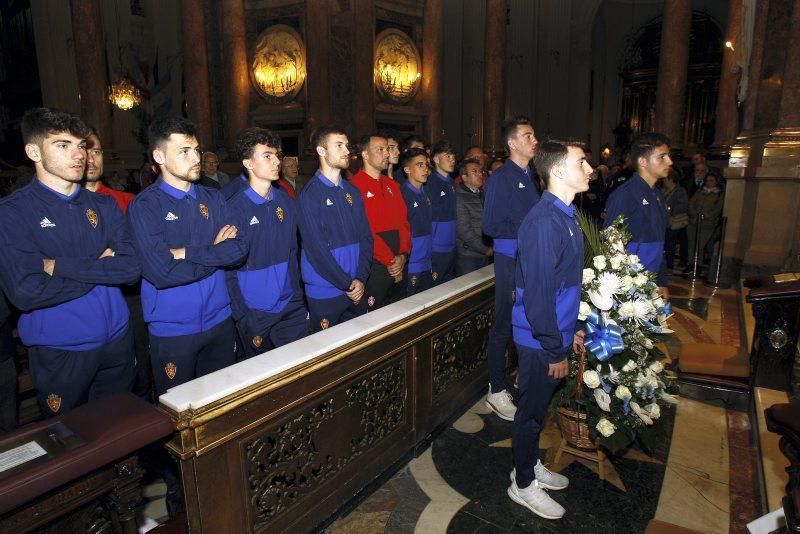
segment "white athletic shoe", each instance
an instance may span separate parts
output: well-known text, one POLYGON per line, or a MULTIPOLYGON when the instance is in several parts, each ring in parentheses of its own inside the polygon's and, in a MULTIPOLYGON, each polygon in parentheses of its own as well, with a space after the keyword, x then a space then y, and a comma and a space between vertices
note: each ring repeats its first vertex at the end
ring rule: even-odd
POLYGON ((516 406, 514 405, 512 396, 506 389, 496 393, 492 393, 490 384, 486 400, 486 407, 493 411, 498 417, 508 421, 513 421, 516 411, 516 406))
MULTIPOLYGON (((534 468, 536 480, 542 488, 550 490, 562 490, 567 488, 569 484, 569 479, 565 476, 551 471, 544 466, 540 459, 534 468)), ((510 476, 511 483, 515 483, 515 469, 512 469, 510 476)))
POLYGON ((507 491, 510 498, 515 502, 527 508, 537 515, 546 519, 560 519, 565 513, 565 509, 557 502, 550 497, 545 489, 540 486, 538 480, 534 480, 527 488, 519 489, 514 481, 507 491))

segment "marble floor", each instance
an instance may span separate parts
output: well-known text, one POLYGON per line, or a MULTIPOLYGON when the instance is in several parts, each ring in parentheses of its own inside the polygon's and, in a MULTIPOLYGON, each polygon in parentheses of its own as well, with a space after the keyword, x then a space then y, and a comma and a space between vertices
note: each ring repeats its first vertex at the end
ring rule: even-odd
MULTIPOLYGON (((757 517, 760 499, 756 484, 755 455, 747 414, 717 405, 686 399, 665 415, 668 438, 662 447, 647 454, 635 448, 605 464, 608 472, 605 482, 598 479, 596 464, 565 455, 557 465, 552 464, 560 433, 551 421, 542 435, 541 446, 552 468, 568 476, 572 482, 567 490, 550 494, 568 510, 560 522, 541 519, 511 501, 506 494, 511 463, 511 424, 488 413, 481 399, 433 440, 431 446, 418 455, 350 512, 335 520, 325 531, 331 534, 409 533, 580 532, 747 532, 745 524, 757 517)), ((740 327, 740 297, 736 289, 714 290, 673 276, 670 286, 675 317, 671 322, 676 333, 666 344, 665 351, 677 363, 684 343, 710 343, 738 348, 746 342, 740 327)))

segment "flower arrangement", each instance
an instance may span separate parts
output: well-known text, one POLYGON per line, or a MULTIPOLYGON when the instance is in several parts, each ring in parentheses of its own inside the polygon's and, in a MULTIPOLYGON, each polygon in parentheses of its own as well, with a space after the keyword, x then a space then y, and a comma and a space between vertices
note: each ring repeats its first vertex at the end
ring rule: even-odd
POLYGON ((585 322, 585 362, 583 373, 579 376, 581 354, 570 355, 570 370, 565 386, 556 397, 557 405, 576 404, 586 412, 590 431, 610 451, 615 452, 625 448, 638 438, 648 448, 654 447, 662 430, 659 421, 663 407, 678 402, 668 391, 673 383, 661 361, 665 355, 655 347, 670 331, 666 320, 671 316, 670 305, 661 298, 655 281, 656 275, 645 270, 636 255, 627 253, 625 245, 631 239, 623 216, 618 217, 611 226, 601 231, 585 216, 579 212, 579 222, 585 237, 585 257, 579 319, 585 322), (577 388, 579 380, 583 387, 577 388))

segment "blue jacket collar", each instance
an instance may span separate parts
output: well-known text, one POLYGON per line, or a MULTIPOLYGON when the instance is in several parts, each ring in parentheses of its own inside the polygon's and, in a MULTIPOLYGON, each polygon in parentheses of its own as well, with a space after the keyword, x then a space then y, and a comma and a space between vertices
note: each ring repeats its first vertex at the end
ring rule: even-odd
POLYGON ((530 176, 530 172, 529 167, 523 168, 518 165, 509 157, 505 162, 503 166, 508 168, 508 169, 518 173, 524 174, 526 176, 530 176))
POLYGON ((267 198, 266 199, 256 192, 252 187, 248 186, 245 190, 246 195, 253 203, 258 204, 264 204, 273 200, 275 195, 274 187, 270 187, 267 198))
POLYGON ((573 204, 567 205, 560 199, 554 195, 549 191, 545 191, 542 195, 542 200, 546 199, 555 205, 558 209, 571 218, 575 218, 575 208, 573 204))
POLYGON ((439 179, 448 184, 452 183, 452 178, 448 175, 443 175, 439 173, 440 172, 434 170, 434 175, 439 179))
POLYGON ((416 194, 422 194, 423 190, 423 187, 418 188, 409 182, 411 181, 406 180, 403 185, 409 189, 416 194))
POLYGON ((196 190, 196 186, 194 183, 190 184, 189 191, 185 192, 172 186, 168 184, 164 181, 162 176, 159 175, 158 180, 158 185, 160 189, 166 193, 174 198, 179 200, 184 198, 188 195, 195 199, 197 198, 196 190))
POLYGON ((76 189, 75 192, 70 195, 65 195, 54 190, 46 185, 42 182, 34 175, 32 182, 33 182, 34 187, 38 187, 40 191, 46 192, 51 194, 55 196, 59 199, 68 202, 75 201, 80 194, 83 188, 79 185, 76 189))
MULTIPOLYGON (((318 177, 322 184, 328 187, 337 187, 337 184, 334 183, 329 179, 319 170, 317 170, 314 176, 318 177)), ((344 178, 340 176, 340 180, 338 186, 340 188, 344 189, 344 178)))

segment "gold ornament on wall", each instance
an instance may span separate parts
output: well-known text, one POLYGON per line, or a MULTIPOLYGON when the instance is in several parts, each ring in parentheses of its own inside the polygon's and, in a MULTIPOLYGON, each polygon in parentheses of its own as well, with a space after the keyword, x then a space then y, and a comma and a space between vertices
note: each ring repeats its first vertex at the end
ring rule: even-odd
POLYGON ((383 31, 376 37, 375 46, 374 73, 376 89, 382 98, 389 102, 397 104, 405 104, 413 99, 419 88, 421 77, 421 62, 418 50, 411 39, 404 33, 395 29, 388 29, 383 31))
POLYGON ((269 102, 275 104, 285 103, 294 99, 302 88, 306 75, 306 54, 304 45, 300 36, 293 28, 285 25, 274 25, 265 30, 258 38, 251 54, 250 69, 251 80, 258 93, 269 102))
POLYGON ((141 103, 141 91, 128 77, 123 77, 109 87, 109 101, 114 105, 121 110, 126 111, 130 110, 141 103))

